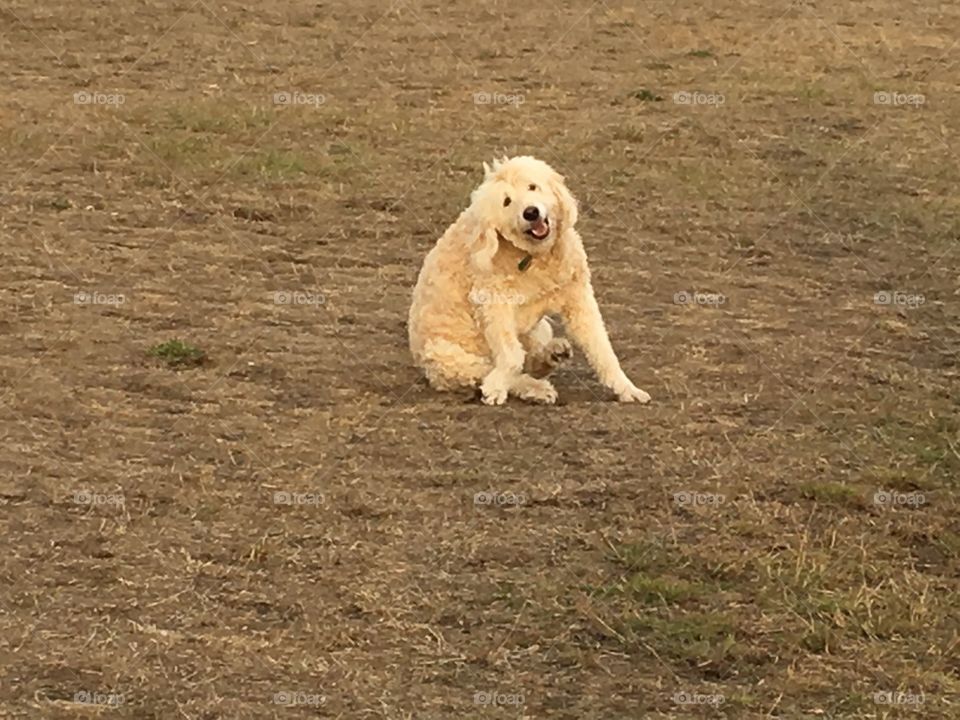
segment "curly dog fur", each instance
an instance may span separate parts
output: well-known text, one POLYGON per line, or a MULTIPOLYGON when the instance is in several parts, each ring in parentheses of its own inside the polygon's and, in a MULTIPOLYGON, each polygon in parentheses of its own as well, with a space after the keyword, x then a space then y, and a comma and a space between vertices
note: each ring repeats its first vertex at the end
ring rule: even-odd
POLYGON ((479 384, 485 404, 502 404, 510 395, 537 402, 554 403, 558 394, 545 376, 572 353, 568 341, 555 337, 548 315, 559 315, 568 335, 583 352, 602 382, 624 402, 649 402, 649 395, 634 385, 624 373, 611 345, 592 288, 586 254, 576 229, 577 204, 564 183, 563 177, 544 162, 526 155, 484 164, 485 180, 472 194, 470 206, 462 212, 427 255, 414 290, 408 325, 410 346, 414 359, 434 388, 444 390, 479 384))

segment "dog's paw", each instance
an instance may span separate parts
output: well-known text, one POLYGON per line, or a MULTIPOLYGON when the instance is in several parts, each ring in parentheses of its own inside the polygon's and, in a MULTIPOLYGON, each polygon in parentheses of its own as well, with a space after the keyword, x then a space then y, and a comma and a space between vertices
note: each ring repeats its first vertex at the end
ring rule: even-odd
POLYGON ((548 404, 552 404, 556 403, 558 395, 556 390, 549 381, 528 376, 524 376, 518 380, 514 387, 513 391, 519 398, 537 403, 548 404))
POLYGON ((484 381, 480 387, 482 403, 489 405, 503 405, 506 401, 509 394, 509 384, 502 382, 500 378, 488 376, 484 381))
POLYGON ((554 365, 560 365, 572 359, 573 355, 573 350, 569 341, 564 338, 554 338, 547 344, 546 348, 549 354, 550 359, 554 365))
POLYGON ((648 393, 632 385, 618 391, 617 392, 617 397, 620 402, 636 402, 642 404, 650 403, 649 402, 651 398, 648 393))
POLYGON ((485 392, 482 388, 482 402, 487 405, 502 405, 506 402, 508 395, 508 391, 502 388, 486 389, 485 392))

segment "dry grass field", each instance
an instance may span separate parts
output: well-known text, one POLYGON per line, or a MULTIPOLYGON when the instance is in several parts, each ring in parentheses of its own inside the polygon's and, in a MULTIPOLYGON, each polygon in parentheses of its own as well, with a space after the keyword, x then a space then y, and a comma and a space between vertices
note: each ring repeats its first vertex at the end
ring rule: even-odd
POLYGON ((7 1, 0 5, 0 143, 0 539, 0 718, 223 720, 320 717, 350 720, 740 718, 960 718, 960 5, 919 0, 514 3, 417 0, 332 2, 215 0, 7 1), (576 197, 601 307, 627 374, 654 397, 650 406, 618 405, 579 357, 555 378, 560 405, 485 407, 471 395, 432 392, 410 362, 405 325, 409 296, 424 254, 461 209, 494 155, 533 153, 563 171, 576 197))

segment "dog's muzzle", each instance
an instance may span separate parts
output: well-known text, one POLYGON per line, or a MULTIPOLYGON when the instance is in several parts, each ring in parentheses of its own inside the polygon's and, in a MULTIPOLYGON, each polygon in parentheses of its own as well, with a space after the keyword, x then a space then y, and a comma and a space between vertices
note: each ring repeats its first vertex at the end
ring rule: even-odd
POLYGON ((548 218, 544 217, 538 219, 531 223, 529 228, 524 233, 538 240, 543 240, 547 238, 550 232, 550 223, 548 218))

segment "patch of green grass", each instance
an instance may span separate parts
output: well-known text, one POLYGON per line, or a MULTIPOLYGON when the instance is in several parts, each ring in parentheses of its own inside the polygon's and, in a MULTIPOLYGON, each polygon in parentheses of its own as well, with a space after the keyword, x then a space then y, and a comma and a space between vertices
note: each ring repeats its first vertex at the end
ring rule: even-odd
POLYGON ((518 611, 522 609, 526 603, 522 593, 518 592, 517 586, 512 583, 502 581, 497 583, 496 588, 492 595, 492 599, 505 603, 508 608, 518 611))
POLYGON ((316 176, 325 174, 324 166, 316 160, 294 152, 272 149, 268 149, 245 156, 231 168, 231 172, 242 177, 257 176, 264 179, 273 180, 283 180, 303 175, 316 176))
POLYGON ((714 56, 712 51, 704 49, 695 49, 688 52, 688 56, 692 57, 701 58, 706 58, 714 56))
MULTIPOLYGON (((951 197, 935 200, 924 197, 913 197, 900 195, 888 199, 885 204, 876 206, 864 215, 864 220, 871 223, 876 227, 889 228, 893 226, 898 232, 911 231, 924 238, 924 246, 940 255, 960 240, 960 222, 957 218, 960 207, 960 201, 951 197)), ((924 166, 923 182, 932 184, 950 184, 952 180, 937 173, 937 168, 924 166)), ((938 163, 929 163, 930 166, 938 166, 938 163)))
POLYGON ((153 346, 148 349, 148 354, 163 361, 171 366, 177 367, 201 365, 206 359, 206 354, 197 347, 178 339, 173 339, 153 346))
POLYGON ((672 559, 669 550, 662 542, 652 540, 621 544, 616 547, 612 558, 629 570, 644 570, 651 572, 657 569, 665 569, 669 567, 672 559))
POLYGON ((680 548, 653 540, 614 546, 609 559, 627 572, 619 579, 598 588, 586 588, 595 600, 594 608, 602 608, 606 624, 616 632, 610 635, 631 649, 648 648, 666 660, 689 666, 710 665, 704 674, 727 675, 735 658, 751 654, 750 649, 738 644, 737 619, 727 612, 730 595, 720 592, 716 568, 711 566, 711 561, 697 556, 685 556, 680 548))
POLYGON ((942 600, 929 592, 927 580, 922 574, 902 571, 892 577, 890 562, 863 556, 857 551, 840 552, 835 547, 803 546, 758 560, 760 580, 754 590, 755 601, 768 612, 790 611, 786 619, 796 630, 795 619, 801 622, 804 647, 826 649, 866 642, 886 641, 898 637, 919 637, 942 600))
MULTIPOLYGON (((358 169, 371 173, 377 166, 377 155, 362 142, 345 143, 332 139, 324 145, 306 151, 294 146, 278 147, 260 143, 266 132, 284 112, 284 126, 291 130, 307 132, 316 128, 318 121, 330 131, 330 138, 337 138, 336 130, 349 122, 349 118, 324 111, 322 121, 317 114, 278 111, 265 96, 261 105, 251 107, 212 101, 179 104, 172 107, 136 107, 127 122, 135 130, 139 141, 133 148, 144 183, 163 187, 170 176, 186 182, 201 178, 282 181, 304 177, 332 177, 358 169)), ((118 159, 130 162, 130 142, 114 142, 124 152, 118 159)), ((114 158, 115 150, 108 156, 114 158)))
POLYGON ((646 137, 644 129, 630 125, 618 126, 614 132, 614 139, 634 143, 643 143, 646 137))
POLYGON ((680 579, 669 577, 654 577, 641 573, 636 573, 618 582, 598 587, 588 585, 582 588, 593 596, 605 598, 618 597, 645 605, 655 605, 672 604, 699 597, 709 592, 708 588, 680 579))
POLYGON ((56 135, 48 128, 35 127, 29 124, 18 124, 8 127, 0 126, 0 141, 8 152, 17 150, 31 153, 41 152, 51 146, 56 140, 56 135))
POLYGON ((167 120, 173 128, 185 130, 194 133, 211 133, 224 134, 255 130, 266 130, 275 120, 277 113, 255 106, 251 109, 243 108, 224 109, 222 104, 215 103, 182 104, 167 110, 167 120))
MULTIPOLYGON (((215 134, 198 135, 178 136, 167 135, 152 139, 147 145, 150 151, 146 159, 155 165, 158 158, 162 163, 161 171, 171 170, 174 174, 190 173, 212 170, 218 176, 225 173, 242 178, 257 178, 267 180, 285 180, 301 176, 323 176, 333 165, 328 159, 325 163, 313 156, 275 148, 262 148, 246 154, 240 149, 234 149, 220 142, 215 134)), ((337 157, 338 164, 348 164, 352 159, 347 156, 337 157)))
POLYGON ((678 579, 666 577, 651 577, 641 573, 637 573, 629 578, 624 585, 624 589, 632 598, 648 604, 657 603, 671 604, 700 596, 708 590, 704 587, 678 579))
POLYGON ((846 506, 859 504, 860 494, 856 489, 842 483, 830 481, 811 481, 802 483, 799 487, 801 496, 806 499, 810 499, 822 504, 846 506))
POLYGON ((628 620, 625 625, 629 635, 655 649, 660 656, 694 666, 700 666, 705 664, 720 665, 734 659, 741 654, 737 639, 736 624, 732 618, 716 612, 672 613, 665 616, 654 615, 648 616, 638 615, 628 620))
POLYGON ((836 645, 835 634, 832 628, 826 623, 819 622, 817 623, 812 623, 810 627, 802 636, 800 640, 802 646, 810 652, 814 654, 827 654, 836 649, 836 645))
POLYGON ((960 558, 960 535, 948 530, 944 530, 932 538, 934 543, 946 553, 956 558, 960 558))
POLYGON ((919 632, 923 624, 919 621, 924 611, 919 607, 910 608, 909 593, 896 590, 862 586, 854 590, 838 591, 823 589, 813 589, 809 592, 795 595, 788 593, 784 598, 797 613, 810 621, 816 633, 822 636, 826 645, 832 637, 842 638, 847 642, 864 639, 887 641, 899 636, 919 632))
POLYGON ((631 93, 631 97, 646 102, 654 101, 657 102, 663 101, 663 97, 655 93, 648 89, 644 88, 631 93))
POLYGON ((939 484, 930 474, 913 466, 905 467, 892 467, 886 465, 871 467, 870 474, 876 482, 877 489, 890 490, 901 492, 924 491, 932 491, 938 488, 939 484))
MULTIPOLYGON (((685 194, 693 201, 699 202, 705 200, 721 200, 728 196, 732 190, 730 182, 724 178, 722 166, 713 158, 705 155, 696 162, 691 162, 684 159, 673 166, 674 176, 677 181, 682 187, 685 194)), ((749 244, 753 240, 738 238, 737 242, 749 244)))
POLYGON ((627 578, 637 578, 638 587, 642 587, 646 578, 660 578, 668 585, 673 585, 672 593, 683 587, 692 592, 712 593, 739 578, 740 570, 727 558, 698 555, 694 557, 682 557, 682 549, 657 540, 648 540, 639 542, 619 544, 609 558, 625 569, 627 578))
POLYGON ((337 142, 329 144, 327 151, 331 156, 336 155, 355 156, 359 154, 358 150, 343 142, 337 142))
POLYGON ((217 148, 210 138, 202 136, 196 136, 176 137, 172 135, 161 135, 153 138, 146 142, 146 147, 154 157, 147 156, 148 161, 153 162, 157 159, 161 160, 165 166, 175 171, 200 165, 208 165, 216 163, 219 158, 219 153, 217 148))
POLYGON ((800 85, 795 90, 795 96, 801 99, 812 101, 825 101, 829 96, 829 92, 827 88, 822 85, 814 83, 800 85))
POLYGON ((894 489, 931 488, 939 483, 955 485, 960 474, 960 456, 956 450, 960 445, 960 422, 953 416, 941 415, 934 418, 925 418, 914 421, 896 417, 884 417, 877 420, 871 433, 874 439, 886 447, 891 454, 891 463, 877 470, 894 489), (897 483, 899 477, 903 482, 897 483))

